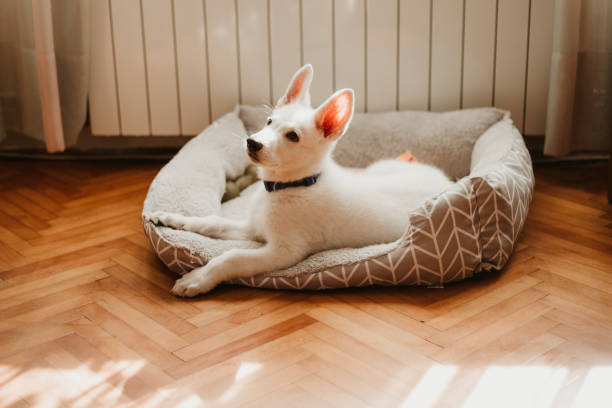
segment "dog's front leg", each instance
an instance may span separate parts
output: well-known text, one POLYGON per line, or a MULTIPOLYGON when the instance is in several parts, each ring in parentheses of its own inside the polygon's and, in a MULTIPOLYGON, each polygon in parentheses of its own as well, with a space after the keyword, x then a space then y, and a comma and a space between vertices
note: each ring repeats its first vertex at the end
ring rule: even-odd
POLYGON ((148 220, 170 227, 193 232, 214 238, 225 239, 254 239, 251 233, 246 220, 234 220, 212 215, 204 217, 199 217, 185 216, 181 214, 163 212, 159 211, 145 216, 148 220))
POLYGON ((215 286, 224 281, 235 278, 252 276, 261 273, 275 270, 293 265, 303 258, 303 254, 296 251, 289 251, 285 248, 278 248, 269 244, 263 247, 255 249, 233 249, 213 259, 206 265, 193 270, 177 280, 172 290, 173 293, 179 296, 189 297, 212 290, 215 286))

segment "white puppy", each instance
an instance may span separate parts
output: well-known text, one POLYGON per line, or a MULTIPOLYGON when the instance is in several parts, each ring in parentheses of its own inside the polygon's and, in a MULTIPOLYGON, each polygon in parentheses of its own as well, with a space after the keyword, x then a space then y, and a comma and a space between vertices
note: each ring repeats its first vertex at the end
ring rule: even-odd
POLYGON ((192 296, 209 291, 222 281, 238 277, 246 277, 291 266, 313 253, 323 250, 347 247, 361 247, 373 244, 392 242, 400 237, 407 226, 397 220, 404 220, 409 212, 430 197, 444 190, 451 182, 439 169, 423 164, 387 160, 374 163, 362 173, 339 166, 330 157, 337 140, 345 133, 353 115, 355 94, 348 88, 336 92, 316 109, 311 109, 309 91, 314 69, 308 64, 295 73, 285 94, 279 101, 263 129, 247 138, 245 149, 252 162, 260 168, 260 173, 264 181, 253 197, 247 219, 239 221, 227 219, 215 215, 202 218, 159 212, 147 216, 155 222, 221 239, 244 239, 265 242, 259 249, 233 249, 213 259, 206 265, 195 269, 178 280, 172 292, 180 296, 192 296))

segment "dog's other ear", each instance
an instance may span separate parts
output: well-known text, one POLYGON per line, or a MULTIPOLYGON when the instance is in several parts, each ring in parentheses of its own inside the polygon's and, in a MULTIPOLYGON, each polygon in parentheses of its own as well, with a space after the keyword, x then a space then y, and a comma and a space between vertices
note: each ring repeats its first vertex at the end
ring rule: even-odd
POLYGON ((324 102, 317 110, 315 117, 315 125, 323 134, 324 138, 336 139, 343 135, 347 128, 353 115, 354 107, 354 93, 352 89, 343 89, 336 92, 324 102))
POLYGON ((277 101, 277 106, 285 105, 296 102, 304 104, 310 108, 310 95, 309 90, 313 75, 313 68, 311 64, 306 64, 295 73, 284 95, 277 101))

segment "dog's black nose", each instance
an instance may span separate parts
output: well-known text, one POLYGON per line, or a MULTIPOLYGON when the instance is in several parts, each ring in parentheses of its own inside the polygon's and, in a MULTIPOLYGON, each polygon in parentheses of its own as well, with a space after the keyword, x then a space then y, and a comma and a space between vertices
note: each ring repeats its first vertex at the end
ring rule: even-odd
POLYGON ((259 151, 263 146, 262 144, 250 138, 247 138, 247 145, 248 151, 253 153, 259 151))

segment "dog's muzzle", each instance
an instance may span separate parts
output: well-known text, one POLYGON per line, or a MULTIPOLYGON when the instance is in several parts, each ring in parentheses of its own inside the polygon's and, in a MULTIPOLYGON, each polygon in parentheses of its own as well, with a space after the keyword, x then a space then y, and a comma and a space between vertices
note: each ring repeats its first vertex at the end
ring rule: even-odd
POLYGON ((263 145, 262 143, 258 142, 253 139, 249 138, 247 138, 247 148, 249 153, 255 153, 262 149, 263 145))

